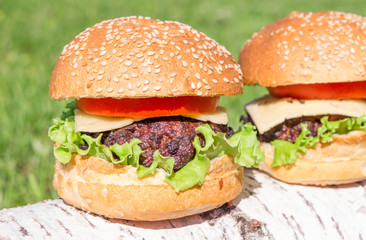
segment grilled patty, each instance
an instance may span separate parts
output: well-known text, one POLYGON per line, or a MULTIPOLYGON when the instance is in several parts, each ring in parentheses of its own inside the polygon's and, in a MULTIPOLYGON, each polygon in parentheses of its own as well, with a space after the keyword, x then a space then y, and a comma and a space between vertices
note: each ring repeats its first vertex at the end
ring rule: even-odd
MULTIPOLYGON (((317 131, 320 126, 322 126, 320 119, 325 116, 312 116, 306 117, 304 116, 299 118, 289 119, 278 125, 274 127, 262 134, 258 134, 258 138, 260 142, 270 142, 277 139, 286 141, 294 143, 300 134, 302 130, 301 125, 306 124, 309 131, 310 131, 309 135, 313 136, 317 136, 317 131)), ((329 118, 330 121, 340 120, 341 119, 346 118, 346 116, 336 115, 330 115, 329 118)), ((251 122, 254 126, 254 124, 250 116, 246 117, 242 116, 239 120, 246 122, 251 122)))
MULTIPOLYGON (((205 145, 204 137, 201 133, 195 130, 199 125, 207 123, 201 121, 183 117, 176 116, 174 117, 169 117, 151 118, 136 122, 122 128, 110 131, 103 132, 102 143, 110 147, 116 143, 121 145, 128 142, 132 139, 136 138, 142 141, 139 145, 144 152, 140 156, 140 162, 143 166, 148 167, 153 163, 153 154, 157 149, 163 157, 175 157, 174 170, 175 172, 185 166, 195 156, 195 149, 192 144, 195 137, 198 136, 202 147, 205 145)), ((227 134, 229 138, 233 133, 232 129, 228 128, 227 125, 223 125, 207 122, 214 132, 222 132, 227 134)), ((95 137, 101 133, 93 133, 92 136, 95 137)))

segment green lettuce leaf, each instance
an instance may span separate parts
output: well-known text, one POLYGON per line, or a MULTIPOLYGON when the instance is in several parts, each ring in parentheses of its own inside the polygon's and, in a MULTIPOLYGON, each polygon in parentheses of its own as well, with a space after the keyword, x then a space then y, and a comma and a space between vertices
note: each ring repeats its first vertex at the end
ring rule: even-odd
POLYGON ((111 147, 101 144, 102 133, 96 138, 74 131, 74 118, 73 111, 75 107, 70 104, 60 118, 53 119, 52 125, 49 129, 49 138, 58 144, 54 150, 54 155, 60 162, 65 163, 69 162, 73 154, 88 155, 101 158, 111 163, 136 167, 136 172, 139 177, 146 177, 155 174, 157 168, 163 169, 166 173, 166 182, 178 192, 186 190, 193 187, 202 185, 209 168, 211 160, 224 154, 235 155, 234 161, 241 166, 252 167, 258 166, 260 161, 264 161, 264 155, 259 149, 259 142, 256 137, 255 127, 250 124, 246 124, 236 133, 231 138, 227 139, 224 133, 215 133, 208 124, 200 125, 196 130, 202 133, 205 139, 205 146, 201 146, 200 142, 197 136, 192 143, 196 150, 194 158, 180 170, 175 172, 173 171, 174 163, 174 157, 163 157, 158 151, 154 151, 153 162, 149 167, 145 167, 139 164, 139 160, 140 156, 143 152, 139 146, 140 140, 136 139, 132 139, 129 143, 125 143, 121 145, 115 144, 111 147), (84 145, 87 149, 81 149, 79 145, 84 145), (114 156, 118 157, 117 161, 114 156))
POLYGON ((329 121, 327 116, 322 118, 321 119, 322 126, 318 128, 316 137, 311 136, 306 124, 301 125, 302 129, 301 133, 294 143, 282 140, 275 140, 270 143, 274 146, 274 159, 271 166, 273 167, 290 164, 294 163, 301 152, 304 153, 310 148, 316 147, 319 142, 324 143, 328 143, 332 141, 334 134, 345 134, 351 131, 360 130, 366 131, 366 116, 364 115, 357 118, 347 118, 336 121, 329 121))

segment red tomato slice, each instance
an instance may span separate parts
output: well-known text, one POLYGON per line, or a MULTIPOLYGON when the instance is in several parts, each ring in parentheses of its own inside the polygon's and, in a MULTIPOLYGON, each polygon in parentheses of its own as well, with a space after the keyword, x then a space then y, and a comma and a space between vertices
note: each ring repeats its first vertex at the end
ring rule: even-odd
POLYGON ((298 84, 282 86, 268 88, 269 92, 272 96, 280 98, 285 97, 289 97, 299 99, 336 99, 359 98, 366 98, 366 81, 358 81, 356 82, 351 82, 329 83, 307 84, 298 84))
POLYGON ((76 100, 76 106, 82 111, 91 114, 108 116, 133 117, 147 117, 170 116, 186 114, 196 114, 212 112, 216 110, 219 102, 219 97, 208 97, 186 96, 180 97, 166 97, 160 98, 156 97, 152 98, 141 98, 137 99, 133 98, 116 99, 112 98, 83 98, 76 100))

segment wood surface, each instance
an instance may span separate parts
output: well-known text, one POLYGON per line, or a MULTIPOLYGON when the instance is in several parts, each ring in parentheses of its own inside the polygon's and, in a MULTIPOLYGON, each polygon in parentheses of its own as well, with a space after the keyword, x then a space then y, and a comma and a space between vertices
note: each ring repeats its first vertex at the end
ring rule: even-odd
POLYGON ((8 209, 0 210, 0 239, 183 239, 282 239, 366 239, 366 181, 339 186, 321 187, 290 185, 271 178, 265 174, 251 169, 245 169, 245 186, 242 192, 231 204, 227 204, 220 208, 201 214, 174 220, 154 222, 140 222, 110 219, 106 219, 74 208, 64 203, 62 199, 48 200, 31 205, 8 209))

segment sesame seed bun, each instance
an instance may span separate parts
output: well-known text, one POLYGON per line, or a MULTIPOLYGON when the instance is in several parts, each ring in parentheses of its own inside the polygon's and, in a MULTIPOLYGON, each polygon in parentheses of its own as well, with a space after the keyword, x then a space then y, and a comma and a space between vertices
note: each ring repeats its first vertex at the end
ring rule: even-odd
POLYGON ((132 220, 147 221, 151 221, 178 218, 210 210, 220 206, 236 197, 241 191, 243 186, 244 172, 243 168, 233 162, 232 157, 224 155, 211 161, 210 167, 208 173, 205 178, 205 182, 202 186, 192 188, 178 194, 164 181, 165 177, 165 173, 158 171, 153 177, 141 178, 137 177, 135 168, 131 166, 118 166, 93 157, 74 155, 69 163, 65 164, 56 161, 53 185, 65 202, 84 210, 89 211, 112 218, 120 218, 132 220))
POLYGON ((273 87, 281 85, 300 84, 344 82, 364 81, 366 78, 366 69, 365 71, 366 59, 365 55, 366 47, 366 19, 357 15, 339 12, 331 12, 313 12, 307 13, 293 12, 286 17, 264 27, 247 41, 241 50, 239 59, 246 84, 258 84, 268 87, 273 87))
POLYGON ((154 20, 142 17, 125 17, 101 22, 83 31, 64 47, 53 71, 49 87, 49 94, 52 99, 87 98, 102 98, 106 97, 125 98, 167 97, 182 96, 216 96, 241 94, 243 82, 241 71, 239 66, 229 52, 222 46, 202 33, 188 26, 178 22, 154 20))

